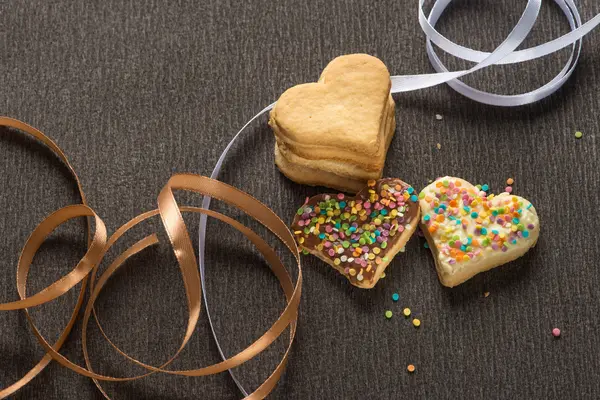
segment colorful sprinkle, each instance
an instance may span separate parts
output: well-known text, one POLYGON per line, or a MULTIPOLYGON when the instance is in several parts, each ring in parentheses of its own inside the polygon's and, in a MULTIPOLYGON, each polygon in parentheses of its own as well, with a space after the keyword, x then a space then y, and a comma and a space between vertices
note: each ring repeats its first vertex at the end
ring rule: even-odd
POLYGON ((416 369, 414 365, 413 364, 409 364, 407 367, 407 371, 410 373, 411 373, 415 372, 415 368, 416 369))
POLYGON ((558 328, 554 328, 552 331, 552 335, 557 338, 560 337, 561 333, 561 330, 558 328))
POLYGON ((439 114, 435 114, 437 115, 435 116, 437 120, 442 120, 443 118, 443 116, 439 114))
POLYGON ((410 308, 404 308, 403 313, 405 317, 409 317, 411 313, 411 312, 410 308))
POLYGON ((399 296, 398 293, 394 293, 392 296, 392 300, 395 302, 397 302, 399 300, 399 296))
POLYGON ((488 291, 484 292, 484 294, 483 294, 486 299, 490 294, 490 292, 486 292, 488 291))
POLYGON ((486 192, 489 190, 489 185, 487 184, 483 184, 485 185, 482 185, 481 189, 486 192))
POLYGON ((412 322, 415 327, 420 327, 421 323, 421 321, 420 320, 415 318, 412 322))
POLYGON ((576 133, 575 131, 575 137, 578 139, 582 138, 583 134, 581 131, 577 131, 576 133))
POLYGON ((510 193, 512 193, 513 189, 511 186, 507 186, 505 189, 505 192, 510 193))
POLYGON ((392 311, 391 310, 387 310, 385 313, 385 317, 388 319, 391 319, 393 315, 392 311))
POLYGON ((507 185, 512 185, 514 183, 514 179, 512 178, 508 178, 506 181, 507 185))

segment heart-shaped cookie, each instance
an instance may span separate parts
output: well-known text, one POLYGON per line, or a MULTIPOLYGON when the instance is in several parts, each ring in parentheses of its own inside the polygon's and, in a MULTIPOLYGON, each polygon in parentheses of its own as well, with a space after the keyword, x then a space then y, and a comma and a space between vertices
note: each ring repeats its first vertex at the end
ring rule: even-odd
POLYGON ((340 152, 348 152, 352 156, 362 156, 368 164, 374 161, 367 158, 381 155, 385 141, 382 132, 382 119, 386 112, 386 107, 390 94, 391 83, 388 69, 378 58, 365 54, 354 54, 338 57, 331 61, 323 71, 318 82, 297 85, 284 92, 276 103, 271 115, 286 143, 300 156, 311 159, 343 157, 340 152))
POLYGON ((309 199, 299 208, 292 224, 292 229, 301 248, 325 261, 349 279, 353 285, 363 288, 372 288, 380 278, 382 273, 397 253, 402 249, 417 227, 419 220, 419 207, 417 195, 412 187, 398 179, 389 178, 371 182, 353 198, 342 194, 320 194, 309 199))
POLYGON ((422 214, 421 226, 433 255, 440 281, 444 286, 453 287, 462 283, 477 274, 509 262, 523 255, 536 244, 540 229, 539 220, 535 209, 529 201, 521 197, 503 193, 497 196, 487 194, 463 179, 451 177, 446 177, 438 179, 420 192, 419 199, 422 214))
POLYGON ((352 54, 336 58, 325 68, 318 82, 298 85, 289 89, 281 95, 270 114, 269 124, 273 129, 276 137, 275 160, 280 170, 292 180, 315 185, 328 185, 345 190, 357 186, 345 181, 358 182, 360 188, 370 179, 379 179, 385 162, 386 154, 395 130, 395 105, 390 93, 391 82, 387 68, 379 59, 365 54, 352 54))

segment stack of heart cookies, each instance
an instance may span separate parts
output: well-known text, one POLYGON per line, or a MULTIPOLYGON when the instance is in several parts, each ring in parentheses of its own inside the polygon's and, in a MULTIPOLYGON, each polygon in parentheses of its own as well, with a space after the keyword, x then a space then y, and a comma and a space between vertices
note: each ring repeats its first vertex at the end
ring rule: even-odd
POLYGON ((381 178, 387 151, 395 130, 395 104, 390 94, 391 85, 389 72, 383 62, 376 58, 365 54, 352 54, 336 58, 325 68, 318 82, 298 85, 284 92, 271 112, 269 123, 275 134, 275 163, 286 176, 296 182, 304 184, 325 186, 348 192, 358 192, 369 180, 381 178))

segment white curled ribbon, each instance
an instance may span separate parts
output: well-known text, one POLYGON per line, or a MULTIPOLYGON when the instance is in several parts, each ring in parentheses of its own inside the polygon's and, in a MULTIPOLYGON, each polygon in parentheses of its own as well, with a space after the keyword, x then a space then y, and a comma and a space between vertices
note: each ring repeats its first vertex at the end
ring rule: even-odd
POLYGON ((600 24, 600 13, 582 26, 580 14, 573 0, 554 0, 564 13, 571 28, 571 32, 559 38, 538 46, 518 51, 515 51, 529 34, 537 19, 541 5, 541 0, 529 0, 525 10, 517 24, 505 40, 491 53, 477 51, 455 44, 436 31, 434 27, 451 0, 438 0, 434 5, 429 16, 426 17, 423 10, 424 0, 420 0, 419 15, 419 22, 426 36, 426 50, 433 67, 438 73, 433 74, 402 76, 392 76, 392 93, 411 91, 446 83, 459 93, 480 103, 507 107, 524 105, 536 102, 552 94, 566 82, 575 69, 581 50, 581 39, 600 24), (474 89, 457 79, 492 65, 523 63, 553 53, 571 45, 572 49, 568 62, 555 78, 543 86, 531 92, 515 95, 500 95, 474 89), (467 70, 449 72, 439 59, 433 48, 432 42, 447 53, 464 60, 479 63, 467 70))
MULTIPOLYGON (((554 93, 569 79, 575 68, 581 52, 581 39, 600 24, 600 13, 583 25, 578 9, 573 0, 554 0, 564 13, 571 28, 570 32, 556 39, 538 46, 516 51, 531 31, 537 19, 541 6, 541 0, 529 0, 519 21, 505 40, 491 53, 479 51, 461 46, 449 40, 435 29, 435 25, 448 5, 453 0, 437 0, 427 18, 423 9, 425 0, 419 0, 419 22, 426 36, 426 50, 430 61, 437 73, 416 75, 391 76, 392 86, 391 93, 407 92, 426 88, 445 83, 461 94, 478 102, 491 105, 509 107, 534 103, 554 93), (554 53, 568 46, 572 46, 570 58, 564 68, 549 82, 536 90, 516 95, 501 95, 478 90, 462 82, 458 79, 492 65, 514 64, 532 60, 554 53), (478 63, 473 67, 466 70, 450 72, 442 63, 435 52, 432 43, 447 53, 460 59, 478 63)), ((205 278, 205 239, 207 216, 202 214, 199 226, 199 265, 204 302, 212 333, 219 352, 223 360, 227 358, 222 349, 215 331, 208 306, 205 278)), ((237 133, 220 156, 211 175, 212 179, 217 179, 226 156, 243 131, 255 120, 273 108, 274 103, 263 109, 245 124, 237 133)), ((231 369, 230 375, 245 398, 248 394, 231 369)), ((202 207, 208 209, 211 201, 210 196, 203 199, 202 207)))

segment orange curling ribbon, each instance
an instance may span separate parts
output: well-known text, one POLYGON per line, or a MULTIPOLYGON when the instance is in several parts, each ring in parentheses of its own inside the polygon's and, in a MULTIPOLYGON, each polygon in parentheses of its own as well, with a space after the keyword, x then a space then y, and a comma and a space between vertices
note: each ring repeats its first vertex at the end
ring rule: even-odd
POLYGON ((0 126, 15 128, 32 136, 46 145, 65 163, 75 180, 82 200, 81 204, 68 206, 54 212, 41 222, 29 237, 21 253, 17 267, 17 288, 20 300, 6 303, 0 303, 0 311, 24 310, 35 336, 46 351, 45 356, 26 374, 18 381, 0 391, 0 399, 6 398, 27 384, 41 372, 52 360, 77 373, 92 378, 104 397, 110 398, 101 385, 101 381, 119 382, 137 380, 155 373, 190 376, 202 376, 216 374, 241 365, 266 349, 290 326, 290 343, 281 361, 269 377, 245 399, 263 399, 272 391, 284 371, 295 334, 302 283, 302 274, 298 250, 292 233, 276 214, 266 206, 251 196, 233 187, 206 177, 190 174, 178 174, 171 177, 158 196, 158 208, 135 217, 115 231, 109 238, 103 221, 88 205, 80 181, 66 156, 54 142, 40 131, 15 119, 0 117, 0 126), (287 305, 275 323, 257 340, 241 352, 219 363, 194 370, 172 370, 167 368, 183 350, 192 336, 201 312, 201 287, 196 258, 186 225, 182 217, 181 212, 201 213, 225 222, 245 235, 261 253, 278 279, 286 297, 287 305), (178 349, 166 362, 157 367, 139 361, 122 351, 105 333, 96 314, 94 304, 109 278, 132 256, 159 242, 156 232, 137 242, 115 258, 105 272, 97 276, 98 268, 108 250, 129 230, 140 223, 159 214, 161 219, 182 273, 188 308, 188 319, 185 333, 178 349), (32 260, 45 239, 59 226, 67 221, 79 217, 86 217, 88 224, 88 250, 72 271, 60 279, 34 295, 26 296, 26 285, 32 260), (298 269, 298 278, 295 285, 286 269, 273 249, 253 231, 232 218, 208 209, 178 205, 172 193, 176 190, 190 191, 224 201, 242 210, 265 226, 281 240, 295 257, 298 269), (130 377, 112 377, 94 373, 87 348, 87 325, 93 315, 103 336, 115 350, 132 362, 148 370, 146 374, 130 377), (47 303, 67 293, 80 283, 81 287, 79 296, 68 323, 54 344, 50 344, 38 330, 28 308, 47 303), (82 344, 86 368, 73 363, 60 354, 59 350, 71 332, 84 301, 85 290, 89 284, 90 297, 84 309, 82 335, 82 344), (91 229, 92 218, 95 229, 93 235, 91 229))

